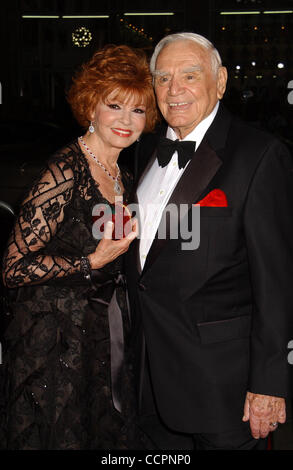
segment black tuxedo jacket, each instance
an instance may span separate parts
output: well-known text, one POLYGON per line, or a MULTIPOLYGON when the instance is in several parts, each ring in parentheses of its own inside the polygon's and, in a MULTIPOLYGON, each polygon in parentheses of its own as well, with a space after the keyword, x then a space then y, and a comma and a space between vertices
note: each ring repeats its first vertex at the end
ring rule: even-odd
MULTIPOLYGON (((221 189, 227 195, 228 207, 202 207, 200 211, 200 246, 194 250, 182 250, 181 239, 155 239, 151 247, 143 271, 139 269, 138 249, 139 239, 133 243, 127 255, 126 264, 136 346, 136 369, 138 389, 141 393, 145 357, 147 353, 157 408, 165 424, 174 430, 191 433, 202 432, 220 432, 241 424, 246 391, 284 397, 289 395, 290 382, 287 344, 293 337, 293 183, 292 158, 287 148, 274 137, 234 118, 221 104, 217 115, 178 183, 169 201, 177 205, 187 203, 189 208, 214 189, 221 189)), ((137 155, 137 170, 142 175, 148 160, 155 157, 158 133, 142 138, 137 155)), ((190 217, 191 209, 185 216, 190 217)))

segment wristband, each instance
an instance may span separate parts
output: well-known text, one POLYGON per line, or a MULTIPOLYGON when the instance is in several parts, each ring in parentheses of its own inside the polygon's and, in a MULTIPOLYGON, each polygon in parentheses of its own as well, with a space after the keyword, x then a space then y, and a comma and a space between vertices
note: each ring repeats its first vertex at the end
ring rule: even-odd
POLYGON ((81 257, 80 260, 80 270, 86 280, 90 280, 91 278, 91 266, 88 258, 86 257, 81 257))

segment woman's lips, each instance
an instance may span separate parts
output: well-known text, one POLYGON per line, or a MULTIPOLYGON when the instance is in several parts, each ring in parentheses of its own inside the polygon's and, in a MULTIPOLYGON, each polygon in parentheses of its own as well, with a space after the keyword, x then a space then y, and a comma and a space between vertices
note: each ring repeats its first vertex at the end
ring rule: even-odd
POLYGON ((112 132, 117 135, 121 137, 130 137, 133 133, 133 131, 129 130, 122 129, 118 128, 112 128, 112 132))

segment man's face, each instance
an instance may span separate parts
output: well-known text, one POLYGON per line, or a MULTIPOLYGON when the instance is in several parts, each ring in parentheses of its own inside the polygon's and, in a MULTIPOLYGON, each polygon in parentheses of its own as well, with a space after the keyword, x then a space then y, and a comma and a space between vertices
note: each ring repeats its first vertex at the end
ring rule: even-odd
POLYGON ((171 43, 164 47, 157 58, 155 74, 155 90, 159 107, 162 114, 167 122, 175 131, 180 140, 190 133, 201 121, 211 113, 218 99, 221 99, 225 91, 227 77, 227 73, 225 67, 219 67, 218 71, 215 75, 211 67, 211 55, 209 51, 202 46, 190 40, 184 40, 171 43))

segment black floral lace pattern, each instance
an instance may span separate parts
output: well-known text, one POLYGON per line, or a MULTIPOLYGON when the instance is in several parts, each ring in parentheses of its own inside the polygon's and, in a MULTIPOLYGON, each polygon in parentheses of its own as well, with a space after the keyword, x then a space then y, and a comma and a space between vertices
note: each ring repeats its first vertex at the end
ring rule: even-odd
MULTIPOLYGON (((87 162, 76 141, 52 157, 24 201, 9 241, 3 267, 4 277, 8 290, 10 315, 4 338, 3 351, 3 363, 0 367, 3 405, 0 417, 0 448, 7 449, 141 449, 143 439, 135 425, 135 402, 131 372, 131 360, 128 345, 128 335, 130 326, 123 287, 118 287, 116 291, 123 317, 125 342, 125 357, 121 415, 113 408, 111 392, 109 324, 106 304, 99 303, 94 306, 88 301, 90 286, 80 273, 80 257, 93 252, 98 242, 92 235, 92 210, 94 205, 106 201, 91 176, 87 162)), ((103 268, 108 273, 114 274, 123 271, 121 256, 103 268)), ((122 170, 126 199, 131 183, 130 175, 122 170)))

